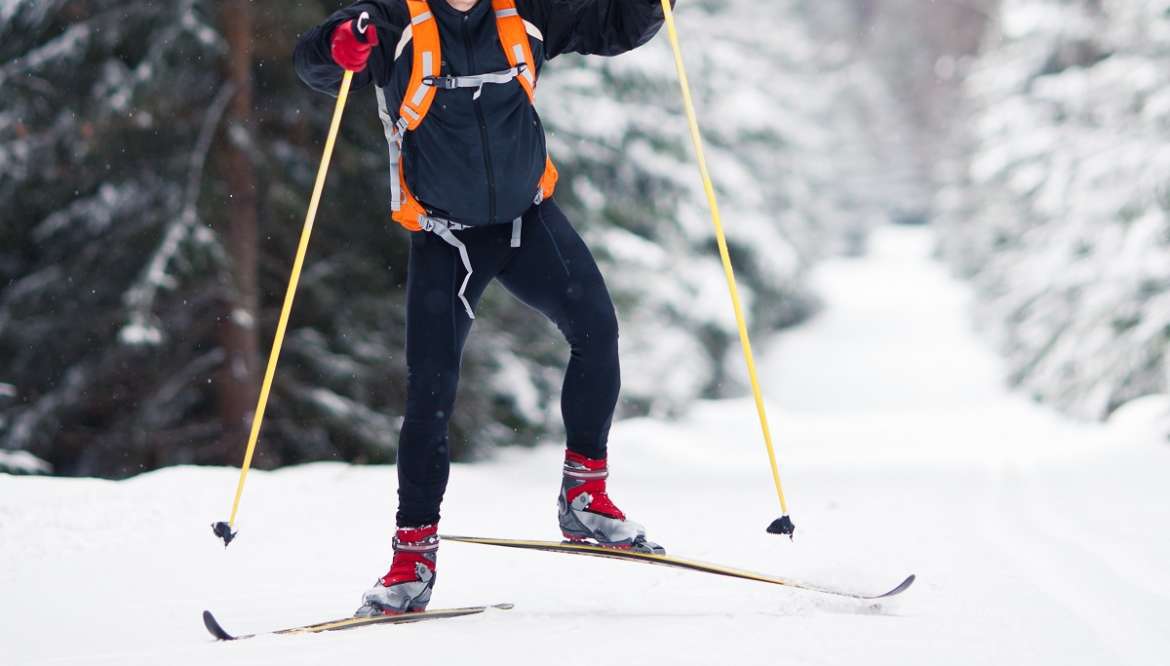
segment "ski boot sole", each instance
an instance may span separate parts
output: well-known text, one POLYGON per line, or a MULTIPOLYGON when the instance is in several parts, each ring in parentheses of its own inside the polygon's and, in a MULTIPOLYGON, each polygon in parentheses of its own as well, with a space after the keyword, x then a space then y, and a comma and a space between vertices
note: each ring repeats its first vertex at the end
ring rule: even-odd
POLYGON ((631 543, 604 543, 592 538, 583 537, 562 533, 565 539, 562 543, 570 545, 579 545, 590 546, 614 550, 656 555, 666 555, 665 549, 661 546, 641 538, 631 543))

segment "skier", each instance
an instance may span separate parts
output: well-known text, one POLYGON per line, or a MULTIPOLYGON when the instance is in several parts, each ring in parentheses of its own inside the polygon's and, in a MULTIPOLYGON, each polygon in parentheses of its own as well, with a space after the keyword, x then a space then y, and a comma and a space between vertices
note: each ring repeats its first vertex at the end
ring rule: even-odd
POLYGON ((301 37, 294 56, 300 79, 316 90, 336 95, 344 69, 354 72, 354 88, 374 84, 391 160, 392 218, 412 232, 407 287, 407 399, 398 452, 399 502, 391 568, 363 597, 357 616, 425 611, 435 582, 439 512, 449 473, 448 423, 454 403, 462 353, 479 299, 493 278, 556 324, 572 347, 561 398, 567 445, 558 505, 559 525, 566 539, 660 554, 664 549, 646 539, 644 527, 628 519, 607 495, 607 440, 620 386, 616 314, 604 281, 591 253, 552 198, 558 174, 547 154, 545 133, 532 101, 538 76, 546 61, 567 52, 613 56, 639 47, 655 35, 664 21, 660 0, 366 0, 339 11, 301 37))

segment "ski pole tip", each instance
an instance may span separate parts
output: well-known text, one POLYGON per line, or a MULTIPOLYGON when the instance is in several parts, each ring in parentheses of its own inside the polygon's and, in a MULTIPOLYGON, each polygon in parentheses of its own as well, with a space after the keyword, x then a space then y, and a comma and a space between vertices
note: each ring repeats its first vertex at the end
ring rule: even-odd
POLYGON ((787 535, 792 539, 794 538, 795 526, 791 519, 788 515, 784 515, 771 523, 767 528, 767 532, 771 534, 783 535, 787 535))
POLYGON ((221 521, 212 524, 213 532, 217 537, 223 539, 224 543, 226 549, 233 539, 237 536, 238 532, 233 532, 229 523, 221 521))

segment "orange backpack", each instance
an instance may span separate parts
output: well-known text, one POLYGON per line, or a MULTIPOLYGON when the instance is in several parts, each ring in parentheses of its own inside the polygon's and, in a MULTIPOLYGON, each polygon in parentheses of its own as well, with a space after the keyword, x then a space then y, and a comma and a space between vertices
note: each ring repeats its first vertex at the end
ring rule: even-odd
MULTIPOLYGON (((476 99, 483 85, 507 83, 514 79, 518 81, 531 102, 535 102, 537 74, 525 22, 520 16, 513 0, 492 0, 500 42, 511 66, 507 71, 459 77, 440 76, 439 65, 442 61, 439 28, 426 0, 405 0, 411 16, 411 23, 404 32, 395 59, 400 55, 406 41, 412 41, 413 62, 411 76, 396 122, 391 118, 382 89, 376 88, 379 109, 390 146, 391 167, 398 172, 392 179, 392 218, 408 230, 420 231, 429 218, 428 213, 412 194, 407 186, 404 167, 401 160, 401 146, 405 132, 415 130, 426 118, 438 89, 477 88, 476 99)), ((551 160, 546 157, 546 167, 533 201, 537 204, 553 195, 559 175, 551 160)))

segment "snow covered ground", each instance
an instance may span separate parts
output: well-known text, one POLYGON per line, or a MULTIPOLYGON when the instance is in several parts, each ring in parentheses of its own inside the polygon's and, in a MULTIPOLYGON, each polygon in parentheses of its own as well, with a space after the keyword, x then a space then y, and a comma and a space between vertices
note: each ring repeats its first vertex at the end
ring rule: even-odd
MULTIPOLYGON (((442 548, 435 607, 511 601, 517 609, 469 618, 316 636, 266 637, 235 644, 213 643, 200 625, 199 611, 213 608, 230 631, 250 632, 346 616, 388 561, 395 478, 391 468, 319 464, 251 476, 240 515, 241 537, 225 552, 207 525, 226 516, 236 470, 173 468, 125 481, 0 477, 0 664, 470 664, 1166 664, 1170 658, 1170 450, 1145 427, 1158 402, 1135 405, 1107 426, 1076 425, 1001 389, 998 362, 967 329, 964 290, 928 260, 930 238, 922 229, 886 229, 877 236, 871 258, 829 262, 816 277, 828 308, 809 325, 764 344, 764 380, 797 532, 795 542, 763 533, 778 512, 750 400, 700 404, 681 422, 629 421, 616 427, 611 447, 614 497, 673 552, 813 581, 880 592, 913 571, 917 585, 897 600, 872 605, 684 572, 624 563, 449 543, 442 548)), ((506 451, 491 462, 454 469, 442 527, 446 532, 554 539, 560 450, 552 445, 532 451, 506 451)))

